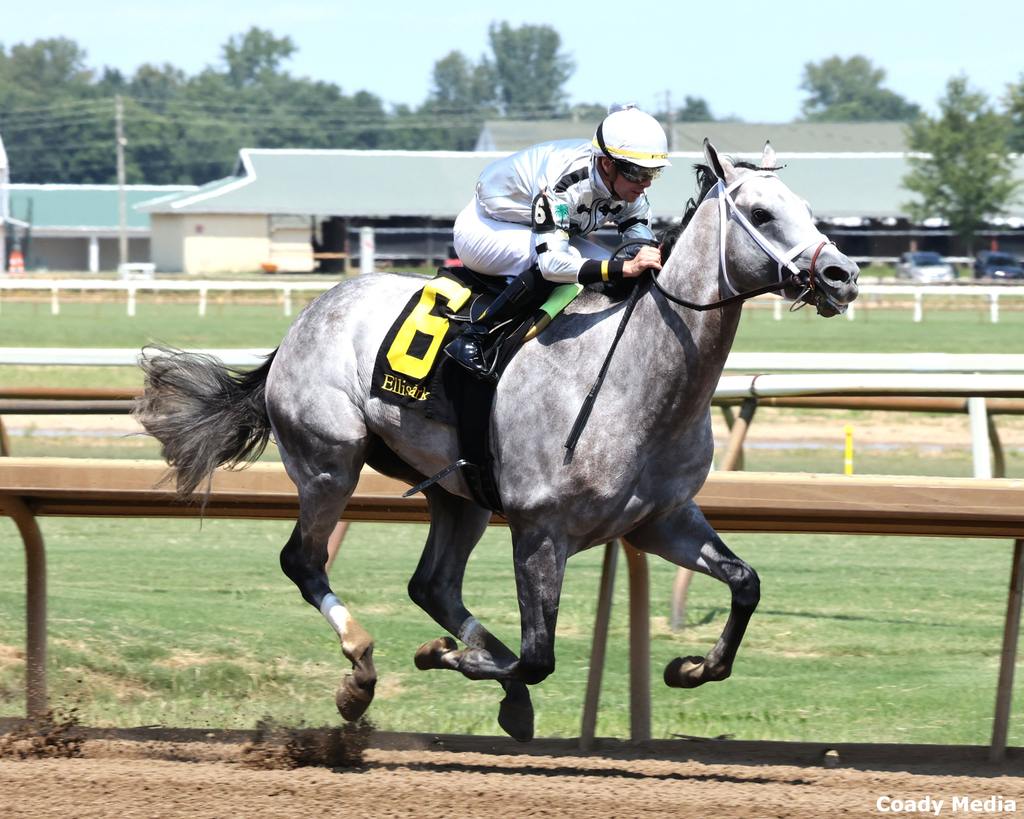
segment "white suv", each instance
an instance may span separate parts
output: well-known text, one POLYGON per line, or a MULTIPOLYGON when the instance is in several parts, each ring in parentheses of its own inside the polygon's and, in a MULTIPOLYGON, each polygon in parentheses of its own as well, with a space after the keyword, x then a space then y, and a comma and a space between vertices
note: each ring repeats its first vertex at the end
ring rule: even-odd
POLYGON ((955 268, 938 253, 929 251, 904 252, 897 267, 897 275, 901 278, 908 278, 919 283, 952 282, 957 278, 955 268))

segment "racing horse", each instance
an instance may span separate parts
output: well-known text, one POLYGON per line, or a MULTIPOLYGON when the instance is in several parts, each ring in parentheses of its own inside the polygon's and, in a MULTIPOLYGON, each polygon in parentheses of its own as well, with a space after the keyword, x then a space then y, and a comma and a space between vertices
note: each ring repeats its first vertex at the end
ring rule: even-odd
MULTIPOLYGON (((460 471, 451 471, 425 491, 431 519, 426 545, 408 588, 410 596, 448 633, 421 646, 414 659, 418 668, 457 670, 470 679, 497 679, 504 689, 497 722, 520 741, 533 736, 533 710, 527 686, 543 681, 555 669, 555 631, 566 560, 580 551, 619 537, 640 550, 725 582, 731 593, 731 609, 717 643, 703 656, 676 656, 663 672, 668 686, 687 688, 727 678, 759 596, 758 574, 728 548, 693 501, 712 464, 711 401, 737 329, 744 298, 772 289, 826 317, 838 314, 856 297, 858 268, 815 228, 808 206, 775 174, 775 152, 767 144, 759 166, 733 162, 704 140, 705 166, 696 166, 700 192, 687 205, 683 229, 658 277, 638 296, 579 444, 570 455, 561 445, 617 332, 624 305, 586 290, 564 313, 515 355, 498 383, 490 423, 495 475, 510 532, 522 628, 518 656, 476 619, 463 603, 462 584, 469 556, 492 514, 477 503, 460 471)), ((142 353, 146 384, 135 415, 160 444, 184 497, 199 491, 216 467, 255 459, 273 434, 287 473, 298 488, 300 517, 279 558, 283 571, 335 630, 352 671, 343 676, 334 698, 342 718, 356 721, 371 703, 376 680, 371 637, 332 589, 325 571, 327 544, 365 465, 414 485, 460 458, 456 430, 416 411, 371 397, 369 381, 379 349, 401 306, 424 284, 420 277, 382 273, 341 283, 308 304, 265 364, 249 372, 232 371, 206 355, 166 349, 142 353)))

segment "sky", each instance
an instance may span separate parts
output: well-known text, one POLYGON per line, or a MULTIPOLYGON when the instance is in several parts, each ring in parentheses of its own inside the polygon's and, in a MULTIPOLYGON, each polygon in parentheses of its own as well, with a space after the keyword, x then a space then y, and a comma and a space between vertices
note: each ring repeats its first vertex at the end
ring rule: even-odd
POLYGON ((170 63, 190 74, 219 63, 222 44, 254 25, 291 38, 299 50, 284 66, 292 74, 335 83, 347 94, 366 89, 391 104, 420 105, 429 94, 433 64, 455 49, 475 61, 489 51, 487 33, 490 22, 550 25, 561 35, 563 50, 577 66, 566 87, 571 103, 635 102, 647 110, 663 109, 667 98, 678 108, 686 95, 705 98, 715 116, 736 116, 748 122, 786 122, 798 117, 806 92, 799 88, 805 63, 862 54, 887 73, 883 85, 933 114, 949 77, 962 73, 997 104, 1008 83, 1024 78, 1024 0, 846 0, 836 3, 789 0, 731 0, 727 3, 662 2, 639 4, 593 0, 588 3, 518 0, 503 4, 476 2, 431 3, 391 0, 380 3, 340 0, 214 0, 179 0, 158 2, 111 0, 54 0, 13 14, 14 0, 0 0, 0 44, 6 47, 58 35, 71 38, 87 51, 89 66, 112 66, 130 75, 141 63, 170 63))

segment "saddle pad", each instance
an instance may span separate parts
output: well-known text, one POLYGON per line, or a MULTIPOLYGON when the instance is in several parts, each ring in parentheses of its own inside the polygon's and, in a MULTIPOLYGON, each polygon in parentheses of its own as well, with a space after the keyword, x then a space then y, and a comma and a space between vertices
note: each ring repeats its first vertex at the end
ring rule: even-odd
MULTIPOLYGON (((377 354, 371 384, 371 396, 392 404, 421 409, 429 417, 453 424, 457 413, 449 397, 446 380, 438 377, 438 368, 444 358, 440 351, 459 330, 459 323, 450 320, 453 315, 467 321, 471 304, 475 314, 491 302, 492 292, 481 293, 473 286, 480 277, 465 269, 441 268, 437 276, 429 281, 409 299, 387 333, 377 354)), ((499 336, 498 371, 502 371, 522 343, 535 337, 582 289, 579 284, 567 284, 554 289, 545 303, 517 330, 499 336), (512 343, 503 344, 507 337, 512 343)))
POLYGON ((385 337, 376 357, 370 395, 388 403, 426 408, 434 390, 434 373, 442 358, 441 349, 458 330, 449 319, 470 302, 472 291, 462 283, 453 279, 440 275, 428 281, 408 300, 385 337))

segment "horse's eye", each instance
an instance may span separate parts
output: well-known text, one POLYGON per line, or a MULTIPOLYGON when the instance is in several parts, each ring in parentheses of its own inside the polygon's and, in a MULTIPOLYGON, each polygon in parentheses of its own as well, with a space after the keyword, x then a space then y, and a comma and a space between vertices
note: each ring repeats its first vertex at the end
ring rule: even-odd
POLYGON ((755 208, 750 215, 755 226, 761 226, 773 220, 773 215, 768 211, 762 208, 755 208))

